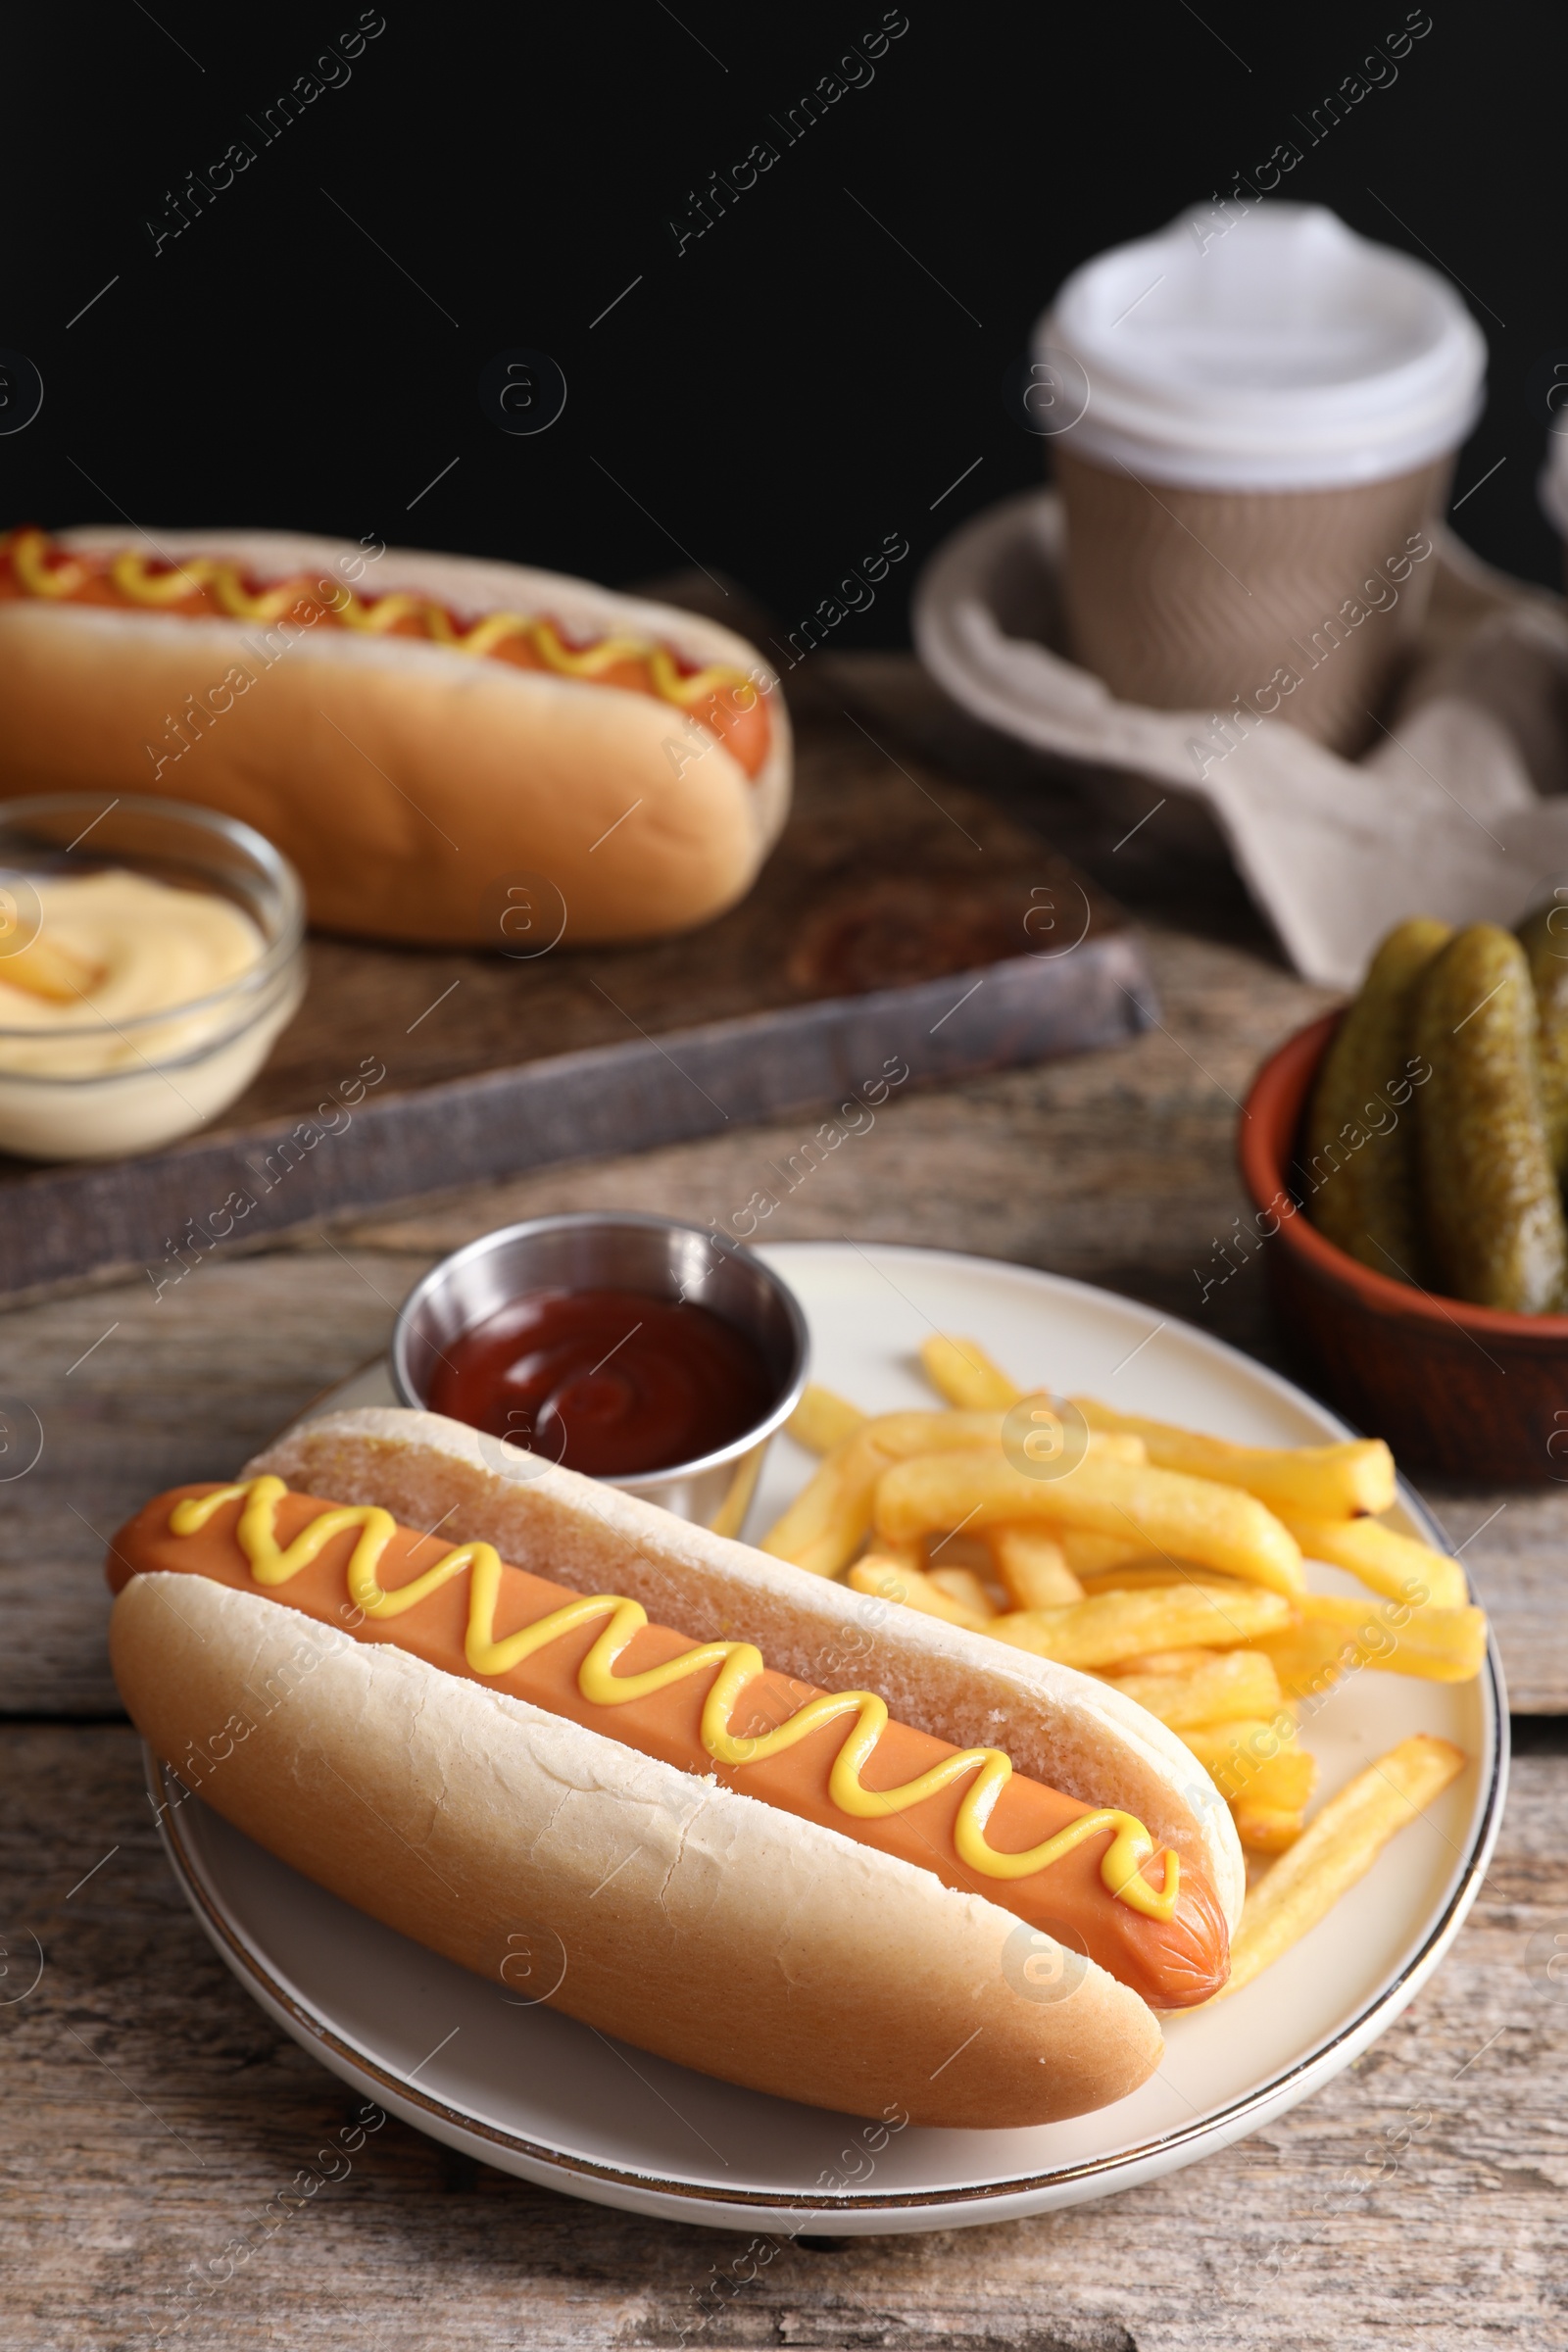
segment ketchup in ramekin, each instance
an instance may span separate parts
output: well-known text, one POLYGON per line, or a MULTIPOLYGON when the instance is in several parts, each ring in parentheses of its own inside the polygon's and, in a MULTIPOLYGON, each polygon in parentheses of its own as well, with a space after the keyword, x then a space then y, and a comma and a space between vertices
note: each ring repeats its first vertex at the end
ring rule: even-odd
POLYGON ((758 1346, 738 1328, 693 1300, 673 1301, 620 1289, 545 1289, 510 1302, 444 1344, 427 1383, 429 1407, 585 1475, 616 1480, 694 1461, 728 1446, 763 1419, 778 1385, 758 1346))

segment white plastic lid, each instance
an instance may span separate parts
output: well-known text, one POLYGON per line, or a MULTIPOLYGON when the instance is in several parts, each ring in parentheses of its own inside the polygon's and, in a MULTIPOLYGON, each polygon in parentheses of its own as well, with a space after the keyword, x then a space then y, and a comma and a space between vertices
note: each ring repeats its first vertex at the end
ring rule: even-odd
POLYGON ((1181 215, 1156 236, 1111 249, 1067 278, 1034 334, 1035 361, 1078 383, 1069 405, 1086 404, 1062 446, 1166 483, 1218 488, 1308 488, 1384 479, 1416 468, 1458 445, 1481 413, 1487 353, 1485 339, 1447 280, 1425 264, 1355 234, 1326 208, 1264 199, 1239 217, 1205 206, 1181 215))

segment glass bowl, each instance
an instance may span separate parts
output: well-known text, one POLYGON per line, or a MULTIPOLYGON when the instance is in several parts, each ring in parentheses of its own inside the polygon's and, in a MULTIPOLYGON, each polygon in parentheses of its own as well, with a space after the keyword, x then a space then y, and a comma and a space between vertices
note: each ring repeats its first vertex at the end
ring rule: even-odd
POLYGON ((293 867, 260 833, 238 820, 201 808, 153 798, 65 792, 0 803, 0 980, 7 957, 30 946, 43 928, 39 882, 128 869, 174 888, 220 897, 244 911, 261 934, 259 959, 208 994, 144 1015, 31 1028, 8 1024, 0 1003, 0 1151, 34 1159, 107 1159, 157 1149, 209 1123, 246 1089, 302 999, 306 981, 303 891, 293 867))

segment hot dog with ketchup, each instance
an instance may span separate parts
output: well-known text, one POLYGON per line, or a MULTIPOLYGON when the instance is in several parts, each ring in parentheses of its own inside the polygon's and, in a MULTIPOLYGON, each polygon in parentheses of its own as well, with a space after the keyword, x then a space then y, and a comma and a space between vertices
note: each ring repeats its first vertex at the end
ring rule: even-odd
POLYGON ((101 789, 195 800, 257 825, 301 870, 315 922, 332 930, 432 944, 548 947, 561 924, 573 942, 656 936, 710 918, 745 893, 785 819, 792 776, 789 723, 773 672, 747 641, 703 617, 544 571, 480 561, 270 533, 74 530, 53 537, 24 524, 0 537, 0 798, 42 789, 101 789), (503 885, 523 876, 550 886, 528 916, 541 936, 521 943, 503 885))
POLYGON ((545 1935, 562 1955, 555 2004, 598 2027, 726 2079, 824 2106, 875 2112, 897 2100, 916 2122, 1010 2126, 1083 2111, 1133 2089, 1159 2058, 1153 2008, 1189 2006, 1221 1984, 1241 1879, 1233 1832, 1190 1755, 1150 1717, 1077 1676, 897 1610, 867 1634, 864 1600, 435 1416, 373 1410, 315 1423, 228 1486, 180 1489, 149 1502, 111 1546, 116 1677, 143 1735, 228 1819, 336 1892, 500 1983, 512 1937, 545 1935))

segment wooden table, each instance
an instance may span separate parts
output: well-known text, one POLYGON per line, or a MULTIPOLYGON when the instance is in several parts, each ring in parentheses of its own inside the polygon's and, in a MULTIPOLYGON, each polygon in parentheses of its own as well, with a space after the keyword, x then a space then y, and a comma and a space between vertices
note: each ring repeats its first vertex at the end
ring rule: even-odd
MULTIPOLYGON (((104 1654, 103 1537, 149 1492, 180 1480, 223 1475, 314 1395, 382 1349, 399 1299, 438 1252, 501 1220, 547 1209, 619 1203, 702 1218, 730 1215, 798 1141, 794 1123, 528 1178, 199 1267, 181 1287, 94 1290, 11 1313, 0 1326, 1 1474, 43 1452, 7 1487, 0 1530, 0 1750, 6 1762, 0 2031, 10 2219, 0 2249, 3 2340, 23 2352, 109 2352, 142 2346, 473 2348, 677 2345, 697 2289, 713 2317, 689 2340, 717 2352, 751 2344, 1142 2352, 1237 2345, 1368 2347, 1568 2343, 1561 2194, 1568 2182, 1568 1971, 1547 1975, 1558 1933, 1568 1952, 1568 1864, 1560 1844, 1568 1786, 1568 1625, 1551 1589, 1568 1530, 1568 1490, 1493 1494, 1429 1481, 1426 1491, 1498 1623, 1522 1747, 1499 1849, 1471 1921, 1435 1982, 1358 2066, 1275 2128, 1156 2185, 1053 2218, 944 2235, 792 2245, 760 2267, 744 2238, 653 2223, 535 2191, 387 2122, 339 2179, 282 2223, 274 2205, 357 2104, 251 2005, 210 1951, 163 1865, 104 1654)), ((1120 1051, 887 1102, 873 1129, 819 1167, 769 1219, 766 1238, 851 1236, 969 1250, 1086 1277, 1196 1321, 1273 1362, 1284 1359, 1254 1262, 1200 1297, 1242 1200, 1231 1163, 1235 1102, 1258 1057, 1323 1001, 1283 971, 1225 871, 1161 844, 1157 817, 1126 846, 1044 771, 969 736, 919 695, 900 658, 841 664, 839 683, 923 749, 1037 812, 1054 839, 1145 917, 1163 1003, 1161 1026, 1120 1051)))

